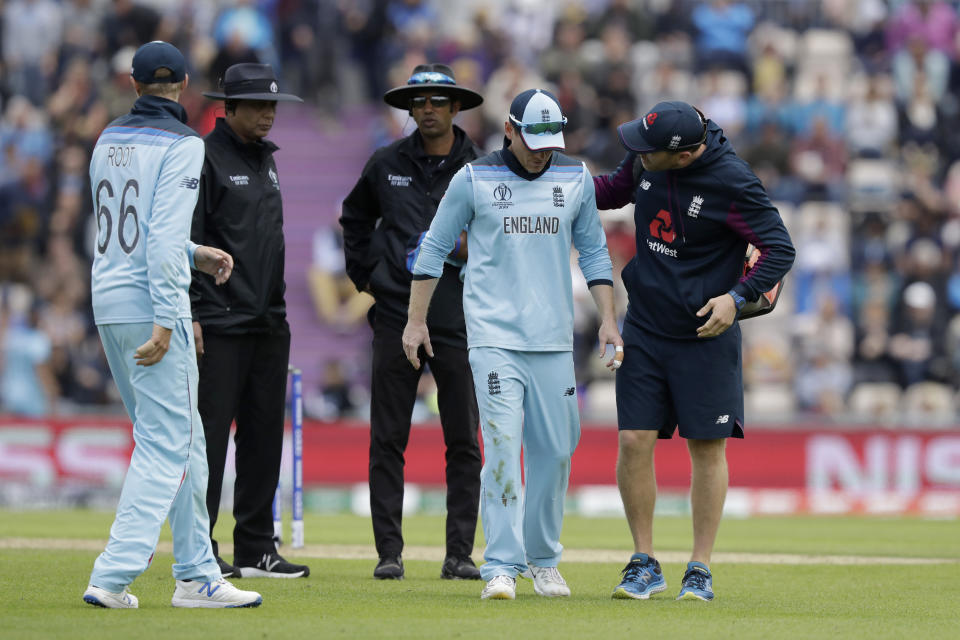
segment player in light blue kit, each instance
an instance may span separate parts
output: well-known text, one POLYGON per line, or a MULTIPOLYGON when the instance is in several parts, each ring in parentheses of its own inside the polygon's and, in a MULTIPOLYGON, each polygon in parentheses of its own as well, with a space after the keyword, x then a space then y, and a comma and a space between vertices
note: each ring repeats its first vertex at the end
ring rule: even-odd
POLYGON ((204 434, 197 408, 198 373, 194 348, 189 295, 190 265, 213 276, 218 285, 226 281, 234 265, 231 256, 220 250, 188 242, 204 151, 203 140, 185 124, 187 112, 176 102, 188 82, 183 55, 169 43, 157 41, 140 46, 133 59, 132 82, 139 97, 130 113, 112 122, 101 135, 92 154, 90 174, 99 233, 92 270, 92 299, 94 315, 112 373, 133 424, 135 446, 105 551, 97 557, 83 601, 106 608, 138 608, 138 599, 128 591, 128 585, 150 565, 163 523, 169 517, 173 538, 175 588, 172 606, 213 608, 258 606, 263 600, 258 593, 239 590, 222 578, 209 541, 209 520, 205 504, 207 475, 204 434))
MULTIPOLYGON (((469 356, 479 406, 485 458, 481 476, 481 514, 486 543, 482 599, 514 599, 517 574, 533 579, 536 594, 547 596, 569 596, 571 591, 556 568, 563 548, 559 541, 571 458, 580 435, 573 361, 573 311, 570 260, 571 244, 579 251, 579 264, 602 318, 599 334, 601 357, 610 343, 622 359, 622 344, 615 319, 611 265, 605 237, 595 205, 592 177, 583 163, 554 151, 564 150, 563 127, 566 120, 554 95, 534 88, 515 97, 505 126, 505 148, 469 163, 453 177, 416 259, 407 322, 402 339, 405 352, 413 367, 420 368, 419 348, 434 357, 424 318, 445 259, 454 247, 461 230, 469 224, 463 305, 467 326, 469 356), (525 489, 521 485, 521 446, 523 450, 525 489)), ((612 368, 620 364, 616 357, 607 363, 612 368)))

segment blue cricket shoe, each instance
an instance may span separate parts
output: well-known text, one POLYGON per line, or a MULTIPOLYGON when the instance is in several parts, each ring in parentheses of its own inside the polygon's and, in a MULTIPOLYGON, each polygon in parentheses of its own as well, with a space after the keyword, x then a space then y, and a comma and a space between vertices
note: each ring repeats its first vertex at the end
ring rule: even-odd
POLYGON ((630 561, 622 571, 623 578, 621 583, 616 587, 612 595, 614 599, 648 599, 652 595, 666 590, 667 586, 659 563, 655 558, 643 553, 636 553, 631 556, 630 561))
POLYGON ((687 568, 682 580, 682 588, 676 600, 687 600, 698 599, 704 601, 711 601, 714 597, 714 593, 712 587, 712 575, 708 567, 704 564, 699 562, 692 561, 688 563, 687 568))

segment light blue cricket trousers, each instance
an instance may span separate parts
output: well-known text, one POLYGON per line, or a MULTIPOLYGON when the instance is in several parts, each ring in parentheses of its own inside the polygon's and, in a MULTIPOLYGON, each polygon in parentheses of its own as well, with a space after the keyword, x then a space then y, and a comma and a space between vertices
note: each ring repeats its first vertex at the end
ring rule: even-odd
POLYGON ((563 548, 559 541, 572 455, 580 437, 580 426, 572 352, 526 352, 479 346, 469 350, 480 415, 485 459, 481 474, 481 516, 486 545, 481 575, 487 581, 498 575, 516 576, 530 566, 557 567, 563 548), (523 477, 521 473, 521 445, 523 452, 523 477))
POLYGON ((209 540, 209 520, 205 502, 208 473, 203 428, 197 408, 198 375, 191 319, 178 319, 172 334, 169 350, 160 362, 149 367, 136 366, 134 351, 151 337, 151 323, 108 324, 98 326, 108 363, 132 422, 135 445, 106 548, 96 560, 90 579, 90 584, 118 593, 150 566, 163 523, 169 517, 173 538, 173 576, 180 580, 214 581, 221 577, 209 540))

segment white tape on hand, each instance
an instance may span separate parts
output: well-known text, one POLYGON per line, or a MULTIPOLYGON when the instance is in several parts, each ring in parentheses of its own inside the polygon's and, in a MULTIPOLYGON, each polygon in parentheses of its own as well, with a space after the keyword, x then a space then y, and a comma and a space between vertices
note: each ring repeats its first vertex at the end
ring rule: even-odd
POLYGON ((613 368, 618 369, 622 364, 624 357, 624 350, 623 346, 615 346, 615 353, 613 363, 613 368))

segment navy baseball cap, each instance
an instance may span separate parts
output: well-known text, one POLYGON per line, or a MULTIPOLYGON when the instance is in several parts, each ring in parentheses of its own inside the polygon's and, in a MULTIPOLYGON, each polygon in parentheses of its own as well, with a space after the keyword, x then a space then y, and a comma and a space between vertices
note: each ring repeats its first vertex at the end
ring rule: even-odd
POLYGON ((144 84, 167 83, 176 83, 184 80, 186 73, 186 63, 183 55, 177 48, 166 42, 157 40, 142 45, 133 56, 131 76, 137 81, 144 84), (167 68, 172 72, 169 76, 159 77, 155 76, 156 71, 161 68, 167 68))
POLYGON ((514 127, 519 130, 524 143, 530 151, 558 150, 565 150, 565 143, 562 131, 568 121, 562 114, 558 99, 551 93, 541 89, 529 89, 516 96, 511 104, 509 118, 514 127))
POLYGON ((628 150, 643 153, 662 151, 678 151, 695 149, 706 140, 707 121, 698 110, 688 103, 680 101, 665 101, 657 104, 642 118, 625 123, 618 127, 620 141, 628 150))

